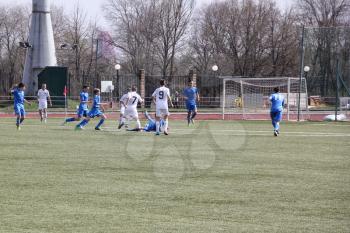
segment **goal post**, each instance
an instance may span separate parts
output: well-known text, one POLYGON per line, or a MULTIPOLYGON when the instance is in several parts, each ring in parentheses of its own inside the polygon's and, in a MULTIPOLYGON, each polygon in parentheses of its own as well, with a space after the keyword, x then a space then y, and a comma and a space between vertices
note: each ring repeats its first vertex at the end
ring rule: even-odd
POLYGON ((272 94, 275 87, 279 87, 281 93, 285 98, 284 114, 286 115, 285 119, 289 121, 298 120, 299 91, 299 86, 301 87, 300 92, 300 119, 306 119, 308 115, 308 100, 306 79, 302 77, 301 84, 299 78, 293 77, 282 77, 260 78, 250 78, 226 76, 225 77, 221 77, 223 81, 223 91, 221 104, 222 110, 222 119, 227 120, 239 119, 246 120, 260 120, 269 119, 269 114, 271 105, 268 97, 272 94))

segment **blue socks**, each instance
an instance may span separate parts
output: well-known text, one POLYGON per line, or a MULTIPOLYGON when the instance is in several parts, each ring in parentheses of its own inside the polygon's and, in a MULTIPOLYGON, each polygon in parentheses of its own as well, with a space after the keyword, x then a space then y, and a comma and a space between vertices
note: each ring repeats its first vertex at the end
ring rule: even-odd
POLYGON ((97 125, 96 124, 96 128, 98 128, 104 123, 105 119, 101 119, 97 125))
MULTIPOLYGON (((90 120, 85 119, 81 121, 77 126, 78 127, 83 127, 87 125, 89 121, 90 120)), ((104 123, 105 119, 100 119, 99 123, 96 125, 96 128, 98 128, 104 123)))
POLYGON ((71 122, 75 121, 75 118, 70 118, 66 119, 66 122, 71 122))
POLYGON ((191 119, 194 119, 196 117, 197 113, 195 112, 193 112, 191 119))
POLYGON ((88 122, 85 118, 84 120, 80 122, 77 126, 80 127, 85 127, 83 126, 87 125, 88 122))
POLYGON ((274 130, 277 130, 275 131, 279 130, 279 126, 278 122, 273 121, 272 124, 274 128, 274 130))

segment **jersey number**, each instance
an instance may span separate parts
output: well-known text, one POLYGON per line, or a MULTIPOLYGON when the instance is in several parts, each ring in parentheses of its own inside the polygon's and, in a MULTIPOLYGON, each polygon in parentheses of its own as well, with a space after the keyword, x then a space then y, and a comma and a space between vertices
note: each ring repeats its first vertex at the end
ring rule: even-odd
POLYGON ((159 98, 160 100, 164 99, 164 91, 159 91, 159 98))
POLYGON ((138 98, 135 96, 133 96, 134 100, 133 100, 132 104, 134 104, 138 98))

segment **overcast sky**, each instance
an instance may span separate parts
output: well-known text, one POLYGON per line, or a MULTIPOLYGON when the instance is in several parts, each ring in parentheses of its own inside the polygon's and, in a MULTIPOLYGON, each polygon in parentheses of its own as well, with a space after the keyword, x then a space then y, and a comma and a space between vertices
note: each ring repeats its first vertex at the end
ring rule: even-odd
MULTIPOLYGON (((51 0, 51 2, 53 2, 58 6, 64 6, 66 9, 67 7, 66 12, 68 12, 72 11, 73 7, 79 2, 81 6, 85 9, 91 18, 97 18, 99 23, 100 23, 105 26, 108 26, 107 22, 105 21, 103 17, 103 13, 101 9, 101 6, 105 0, 51 0)), ((25 4, 31 7, 32 1, 33 0, 0 0, 0 5, 7 4, 25 4)), ((292 3, 296 1, 297 0, 276 0, 276 1, 278 5, 281 9, 285 9, 291 6, 292 3)), ((202 6, 200 5, 208 4, 215 1, 220 1, 218 0, 197 0, 197 7, 202 6)))

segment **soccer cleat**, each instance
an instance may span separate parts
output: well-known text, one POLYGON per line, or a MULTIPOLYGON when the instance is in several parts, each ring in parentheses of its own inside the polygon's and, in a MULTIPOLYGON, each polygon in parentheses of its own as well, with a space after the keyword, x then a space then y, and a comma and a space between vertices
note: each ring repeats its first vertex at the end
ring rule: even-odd
POLYGON ((103 130, 99 127, 95 127, 95 130, 97 131, 101 131, 103 130))
POLYGON ((84 129, 80 126, 76 126, 75 129, 75 130, 79 131, 84 129))
POLYGON ((18 131, 22 130, 20 129, 22 128, 18 125, 16 126, 18 131))
POLYGON ((278 131, 277 129, 276 131, 279 136, 280 132, 279 129, 278 131))
POLYGON ((156 132, 155 135, 158 136, 161 134, 158 132, 156 132))
POLYGON ((278 135, 277 131, 275 129, 274 134, 274 136, 277 137, 278 135))
POLYGON ((120 129, 124 126, 124 122, 123 122, 118 125, 118 129, 120 129))
POLYGON ((164 135, 169 135, 167 131, 164 131, 164 135))

